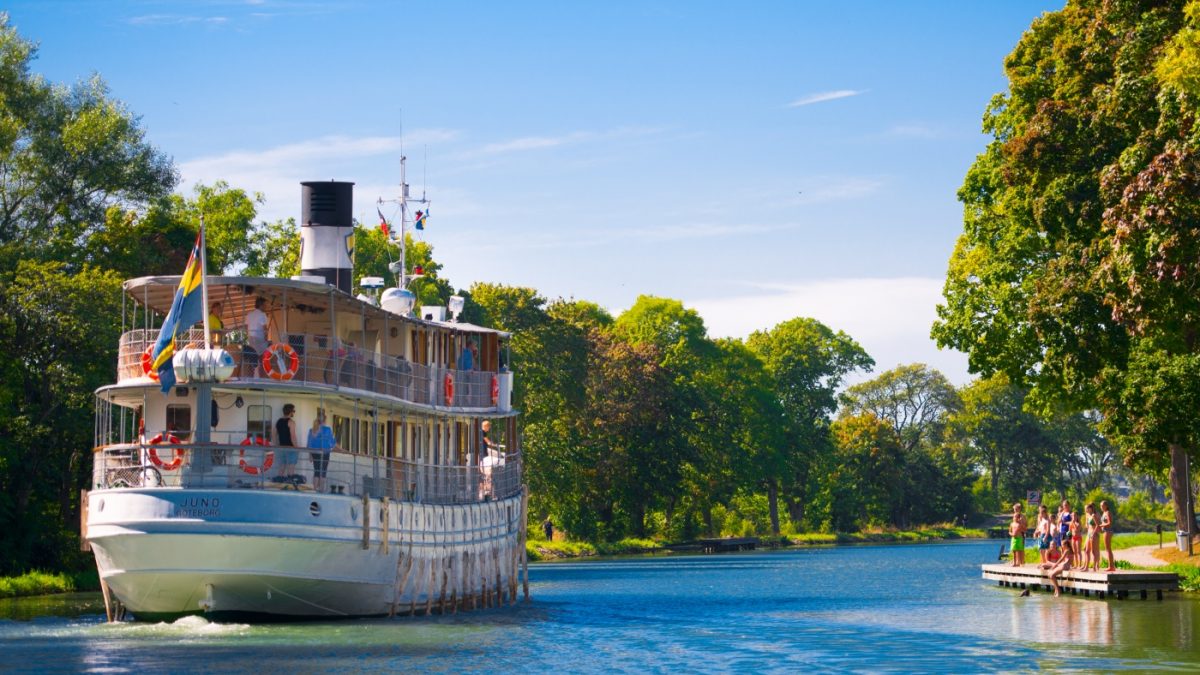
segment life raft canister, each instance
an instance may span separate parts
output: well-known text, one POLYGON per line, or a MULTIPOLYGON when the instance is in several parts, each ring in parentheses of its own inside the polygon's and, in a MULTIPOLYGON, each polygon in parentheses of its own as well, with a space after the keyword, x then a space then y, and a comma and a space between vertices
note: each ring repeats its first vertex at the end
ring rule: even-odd
POLYGON ((291 380, 297 372, 299 364, 299 357, 294 348, 287 344, 281 343, 276 343, 264 351, 261 360, 262 367, 269 377, 276 380, 291 380), (280 368, 279 364, 287 363, 285 368, 280 368))
POLYGON ((493 406, 497 406, 499 401, 499 381, 497 375, 492 375, 491 382, 491 402, 493 406))
POLYGON ((444 386, 445 404, 449 406, 453 405, 454 395, 454 380, 452 375, 448 372, 447 372, 444 378, 444 386))
POLYGON ((159 381, 159 376, 157 371, 153 369, 153 362, 152 355, 153 345, 148 345, 142 354, 141 359, 141 365, 144 376, 145 375, 155 382, 159 381))
MULTIPOLYGON (((169 471, 177 469, 182 463, 186 452, 181 448, 176 447, 174 450, 174 456, 171 462, 164 462, 159 458, 156 447, 149 447, 149 457, 152 463, 163 470, 169 471)), ((148 441, 151 446, 163 443, 178 446, 181 442, 179 438, 173 435, 160 433, 148 441)))
MULTIPOLYGON (((248 463, 245 458, 245 450, 244 448, 239 451, 239 468, 244 472, 250 475, 257 475, 264 474, 273 464, 274 456, 274 452, 267 452, 264 458, 263 465, 259 467, 248 463)), ((264 437, 257 435, 252 435, 246 437, 241 443, 242 446, 256 445, 261 446, 266 446, 267 442, 264 437)))

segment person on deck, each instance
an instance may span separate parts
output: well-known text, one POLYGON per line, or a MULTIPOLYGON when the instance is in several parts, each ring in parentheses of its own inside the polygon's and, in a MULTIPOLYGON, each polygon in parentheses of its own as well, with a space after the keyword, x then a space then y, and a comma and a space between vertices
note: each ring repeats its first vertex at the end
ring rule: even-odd
POLYGON ((275 422, 277 444, 282 447, 288 448, 280 452, 281 462, 278 473, 278 477, 290 481, 296 473, 296 464, 298 460, 298 452, 290 448, 294 448, 296 444, 297 432, 294 419, 295 411, 295 405, 288 403, 282 407, 283 416, 275 422))
POLYGON ((222 307, 221 302, 214 302, 210 304, 208 321, 212 344, 217 347, 220 344, 223 333, 223 323, 220 318, 222 307))
POLYGON ((308 435, 307 447, 317 451, 310 453, 313 465, 313 488, 318 492, 324 492, 326 484, 326 475, 332 450, 339 449, 332 428, 325 424, 326 418, 323 410, 319 410, 308 435))
POLYGON ((260 297, 255 299, 254 309, 246 314, 245 321, 247 332, 247 338, 250 348, 246 358, 253 360, 254 365, 255 377, 260 375, 260 367, 259 359, 269 346, 267 334, 269 319, 263 308, 266 304, 266 300, 260 297))
POLYGON ((1025 540, 1025 534, 1027 527, 1027 522, 1023 512, 1023 505, 1019 502, 1015 502, 1012 509, 1013 513, 1009 529, 1011 538, 1010 545, 1013 560, 1012 565, 1018 567, 1023 566, 1025 562, 1024 548, 1025 540))

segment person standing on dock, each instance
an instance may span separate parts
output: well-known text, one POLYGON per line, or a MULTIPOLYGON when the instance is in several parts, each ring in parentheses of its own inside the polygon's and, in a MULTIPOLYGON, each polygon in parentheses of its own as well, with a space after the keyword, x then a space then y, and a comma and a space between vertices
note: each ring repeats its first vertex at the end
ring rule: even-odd
POLYGON ((1063 500, 1060 506, 1059 515, 1060 534, 1064 551, 1070 549, 1074 549, 1075 545, 1074 536, 1074 520, 1069 501, 1063 500))
POLYGON ((1084 549, 1083 568, 1085 572, 1090 566, 1094 571, 1099 572, 1100 555, 1099 548, 1100 530, 1095 511, 1095 506, 1089 503, 1085 506, 1086 524, 1086 538, 1084 549))
POLYGON ((1053 524, 1051 520, 1046 506, 1043 504, 1039 506, 1037 517, 1037 523, 1034 534, 1037 541, 1040 556, 1044 559, 1050 547, 1052 536, 1053 524))
POLYGON ((1110 572, 1116 571, 1114 556, 1111 544, 1113 534, 1114 520, 1109 505, 1107 501, 1101 500, 1100 505, 1102 513, 1100 520, 1100 527, 1102 534, 1104 547, 1107 555, 1108 563, 1106 570, 1110 572))
POLYGON ((1013 560, 1012 566, 1017 567, 1023 566, 1025 562, 1024 548, 1027 523, 1026 519, 1023 513, 1023 506, 1019 501, 1013 504, 1013 512, 1012 521, 1010 524, 1010 548, 1013 560))

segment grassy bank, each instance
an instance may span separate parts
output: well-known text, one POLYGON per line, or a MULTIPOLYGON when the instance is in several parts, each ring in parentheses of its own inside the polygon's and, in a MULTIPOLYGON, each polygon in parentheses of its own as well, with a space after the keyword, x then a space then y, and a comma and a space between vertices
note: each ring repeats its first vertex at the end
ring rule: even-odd
MULTIPOLYGON (((851 533, 816 533, 794 534, 777 538, 770 536, 760 537, 763 545, 784 547, 847 544, 921 542, 986 537, 985 530, 948 526, 933 526, 914 530, 896 530, 880 529, 851 533)), ((543 539, 527 541, 527 552, 531 561, 538 561, 606 555, 622 555, 667 552, 667 545, 663 542, 646 539, 626 539, 610 543, 598 543, 557 540, 550 542, 543 539)))
POLYGON ((80 591, 92 591, 99 590, 99 579, 95 569, 80 573, 52 573, 36 571, 13 577, 0 577, 0 598, 18 597, 80 591))

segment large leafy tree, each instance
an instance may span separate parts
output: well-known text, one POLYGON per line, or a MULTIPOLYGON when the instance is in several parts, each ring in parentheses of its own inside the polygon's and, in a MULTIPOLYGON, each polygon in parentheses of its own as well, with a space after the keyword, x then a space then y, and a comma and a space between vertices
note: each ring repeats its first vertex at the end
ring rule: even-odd
POLYGON ((1198 102, 1195 79, 1185 67, 1195 59, 1196 4, 1147 0, 1080 1, 1037 19, 1005 62, 1009 91, 994 98, 984 117, 984 128, 994 138, 969 171, 959 194, 965 206, 964 230, 953 253, 934 335, 941 344, 966 351, 975 373, 1006 373, 1015 383, 1032 385, 1031 402, 1043 412, 1065 407, 1100 411, 1103 431, 1121 446, 1128 461, 1147 470, 1170 466, 1178 527, 1187 526, 1184 459, 1200 442, 1200 418, 1194 414, 1200 399, 1200 272, 1196 196, 1200 192, 1198 102))
POLYGON ((789 515, 794 524, 803 521, 814 457, 828 446, 828 429, 831 417, 837 407, 836 393, 847 374, 859 369, 869 369, 875 364, 870 356, 851 338, 843 332, 833 330, 813 318, 794 318, 766 331, 756 331, 747 338, 747 345, 762 361, 771 377, 773 392, 783 413, 778 423, 783 430, 781 456, 785 460, 770 466, 784 467, 780 474, 766 476, 769 501, 775 501, 782 490, 787 499, 789 515))
POLYGON ((36 49, 10 26, 7 14, 0 14, 0 270, 11 272, 20 258, 67 261, 74 270, 82 266, 82 245, 95 231, 104 227, 109 206, 142 204, 166 195, 177 181, 171 162, 146 142, 138 120, 120 103, 110 98, 105 84, 96 76, 70 87, 56 86, 29 72, 36 49))

